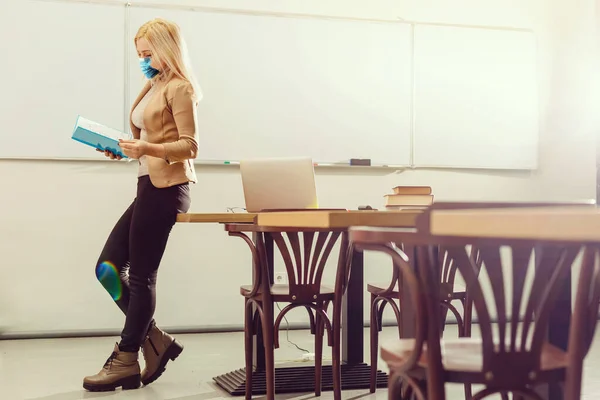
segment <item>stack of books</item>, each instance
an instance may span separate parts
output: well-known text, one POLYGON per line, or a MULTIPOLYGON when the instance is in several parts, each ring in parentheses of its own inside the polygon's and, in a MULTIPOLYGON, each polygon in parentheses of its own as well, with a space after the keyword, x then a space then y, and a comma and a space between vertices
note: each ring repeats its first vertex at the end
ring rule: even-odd
POLYGON ((432 188, 428 186, 398 186, 393 188, 393 193, 385 195, 385 208, 389 210, 416 209, 424 209, 430 206, 434 201, 434 197, 432 193, 432 188))

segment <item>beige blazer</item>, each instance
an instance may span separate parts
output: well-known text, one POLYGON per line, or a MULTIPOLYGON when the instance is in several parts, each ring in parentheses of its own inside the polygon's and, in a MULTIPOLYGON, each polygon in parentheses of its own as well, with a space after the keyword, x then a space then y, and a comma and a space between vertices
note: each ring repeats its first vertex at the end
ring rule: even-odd
MULTIPOLYGON (((164 145, 166 155, 165 159, 147 156, 148 171, 150 179, 154 186, 161 188, 172 186, 187 182, 197 182, 193 161, 197 155, 198 143, 197 112, 198 98, 194 93, 192 85, 186 81, 175 77, 166 82, 157 82, 154 94, 146 106, 143 116, 148 142, 164 145)), ((130 128, 135 139, 140 139, 141 130, 134 125, 131 118, 131 114, 135 108, 152 86, 148 81, 132 105, 130 116, 130 128)))

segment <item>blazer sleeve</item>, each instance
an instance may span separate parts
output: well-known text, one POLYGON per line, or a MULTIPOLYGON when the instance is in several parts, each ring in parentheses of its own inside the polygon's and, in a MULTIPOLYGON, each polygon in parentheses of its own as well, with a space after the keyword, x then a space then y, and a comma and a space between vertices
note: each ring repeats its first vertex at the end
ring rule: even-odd
POLYGON ((171 108, 173 116, 180 138, 176 141, 163 144, 165 151, 165 155, 166 161, 170 164, 196 158, 198 147, 197 100, 193 87, 189 82, 182 82, 175 88, 171 103, 171 108))

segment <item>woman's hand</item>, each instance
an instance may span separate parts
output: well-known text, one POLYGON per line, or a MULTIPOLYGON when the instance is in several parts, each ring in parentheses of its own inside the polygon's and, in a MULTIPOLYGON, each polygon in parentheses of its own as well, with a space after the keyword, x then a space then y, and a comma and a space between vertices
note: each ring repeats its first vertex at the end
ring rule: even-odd
POLYGON ((108 150, 102 151, 104 150, 96 149, 96 151, 97 151, 104 154, 107 157, 113 159, 120 160, 123 158, 119 155, 117 155, 108 150))
POLYGON ((124 154, 130 158, 134 159, 138 159, 142 156, 147 154, 148 147, 148 142, 141 140, 137 139, 127 140, 119 139, 119 145, 123 151, 124 154))

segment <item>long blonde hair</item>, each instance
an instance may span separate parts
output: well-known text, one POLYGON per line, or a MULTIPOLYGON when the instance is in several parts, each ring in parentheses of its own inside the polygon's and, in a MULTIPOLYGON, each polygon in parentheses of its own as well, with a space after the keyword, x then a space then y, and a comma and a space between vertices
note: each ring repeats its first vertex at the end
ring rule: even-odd
POLYGON ((139 39, 144 38, 148 43, 154 59, 161 65, 165 66, 164 77, 168 79, 173 76, 175 76, 190 83, 194 90, 195 94, 199 100, 202 96, 200 88, 193 73, 186 43, 178 25, 174 23, 160 18, 156 18, 145 23, 139 28, 134 40, 136 46, 139 39))

